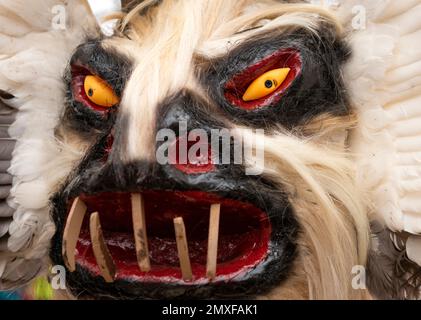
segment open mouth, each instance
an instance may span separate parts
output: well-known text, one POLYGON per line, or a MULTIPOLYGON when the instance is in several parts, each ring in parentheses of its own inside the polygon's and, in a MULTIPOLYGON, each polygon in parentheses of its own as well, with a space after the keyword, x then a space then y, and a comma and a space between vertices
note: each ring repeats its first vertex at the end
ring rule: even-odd
POLYGON ((68 203, 68 216, 63 238, 63 251, 64 259, 71 272, 76 264, 88 270, 95 276, 101 276, 108 282, 123 280, 152 283, 180 283, 186 285, 204 284, 232 280, 241 280, 267 258, 272 229, 270 221, 266 213, 252 204, 234 199, 224 198, 214 194, 200 191, 174 191, 150 190, 139 193, 121 192, 105 192, 92 195, 82 194, 68 203))

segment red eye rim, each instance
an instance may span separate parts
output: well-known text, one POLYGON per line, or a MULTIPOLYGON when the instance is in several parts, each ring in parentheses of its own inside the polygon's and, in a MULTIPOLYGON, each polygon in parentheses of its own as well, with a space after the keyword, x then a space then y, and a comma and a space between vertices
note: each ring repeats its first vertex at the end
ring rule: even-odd
POLYGON ((224 96, 231 104, 246 110, 253 110, 279 102, 283 95, 293 82, 297 76, 301 73, 302 65, 302 61, 300 53, 295 49, 290 48, 279 50, 266 57, 257 63, 237 74, 230 80, 226 84, 224 90, 224 96), (279 68, 285 68, 287 67, 291 69, 287 77, 280 87, 269 95, 256 100, 246 102, 242 98, 249 85, 258 77, 268 71, 279 68))
POLYGON ((107 113, 111 111, 114 107, 109 108, 107 107, 100 106, 92 102, 85 93, 84 84, 86 76, 91 75, 96 75, 91 72, 86 68, 81 66, 73 65, 71 68, 72 80, 71 85, 74 99, 77 101, 94 110, 101 113, 107 113))

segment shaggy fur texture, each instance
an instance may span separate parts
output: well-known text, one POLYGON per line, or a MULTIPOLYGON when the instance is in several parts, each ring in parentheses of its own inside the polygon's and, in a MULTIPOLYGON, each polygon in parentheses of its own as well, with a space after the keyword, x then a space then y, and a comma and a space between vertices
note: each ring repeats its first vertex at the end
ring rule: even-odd
MULTIPOLYGON (((111 176, 91 162, 93 172, 86 173, 94 185, 98 183, 94 177, 109 177, 110 181, 118 179, 120 188, 128 187, 130 183, 125 174, 116 172, 120 166, 129 167, 139 161, 154 164, 155 135, 163 116, 161 101, 191 90, 204 102, 197 107, 202 114, 200 121, 210 118, 209 123, 221 122, 228 128, 237 128, 240 123, 266 129, 276 129, 272 134, 259 137, 265 144, 265 175, 269 181, 273 181, 281 197, 285 190, 301 229, 298 239, 298 260, 295 264, 295 271, 307 285, 307 290, 297 295, 319 299, 343 299, 364 297, 367 293, 351 288, 352 266, 365 264, 368 247, 368 223, 363 199, 352 178, 355 174, 351 163, 338 150, 338 146, 330 147, 320 138, 325 132, 317 132, 317 139, 310 135, 305 138, 300 130, 323 113, 328 118, 337 117, 335 131, 347 133, 351 113, 341 81, 340 70, 348 51, 339 38, 337 23, 319 7, 263 2, 259 5, 246 1, 235 2, 217 1, 206 2, 188 1, 165 1, 159 4, 146 0, 122 19, 121 36, 102 41, 104 50, 125 55, 132 64, 132 72, 126 84, 113 129, 116 137, 109 161, 115 168, 111 176), (279 104, 265 107, 250 113, 239 113, 238 108, 228 105, 220 93, 225 81, 247 65, 286 45, 300 51, 304 63, 301 75, 279 104), (319 12, 323 16, 314 21, 311 10, 319 12), (218 48, 218 52, 202 49, 212 47, 218 48), (235 45, 225 45, 235 37, 235 45), (286 131, 295 128, 295 136, 286 131), (326 252, 336 252, 330 256, 326 252), (192 10, 199 14, 191 15, 192 10)), ((130 286, 116 283, 121 296, 144 297, 143 293, 129 290, 130 286)), ((88 291, 102 296, 113 294, 96 281, 88 291)), ((233 285, 204 296, 221 296, 230 292, 240 294, 233 285)), ((168 183, 174 188, 171 175, 159 183, 162 188, 168 183)), ((75 176, 77 182, 68 182, 71 188, 85 180, 82 176, 75 176)), ((197 113, 191 103, 186 103, 187 114, 197 113)), ((177 107, 177 102, 166 102, 166 111, 177 107)), ((188 188, 203 188, 189 180, 188 188)), ((190 288, 184 295, 197 296, 190 288)), ((156 177, 160 177, 159 169, 151 169, 156 177)), ((54 261, 61 262, 56 257, 57 250, 52 250, 54 261)), ((110 129, 101 129, 101 135, 107 135, 110 129)), ((102 178, 100 185, 110 185, 102 178)), ((178 111, 179 118, 188 119, 188 115, 182 116, 178 111)), ((206 288, 201 288, 201 295, 206 294, 206 288)), ((154 291, 152 287, 147 297, 151 297, 154 291)), ((60 231, 54 242, 59 243, 60 231)), ((344 140, 340 151, 345 152, 344 140)), ((147 175, 139 172, 139 178, 147 175)), ((220 188, 225 184, 217 183, 220 188)), ((276 204, 275 196, 271 201, 276 204)))
MULTIPOLYGON (((349 150, 349 133, 357 127, 357 133, 363 131, 367 122, 356 117, 364 106, 373 104, 371 88, 358 87, 363 67, 358 67, 358 36, 366 33, 348 34, 341 24, 350 20, 342 10, 335 14, 321 6, 272 0, 154 1, 132 1, 123 9, 115 36, 105 39, 98 35, 82 2, 76 1, 67 7, 72 17, 66 32, 50 30, 50 18, 40 19, 51 6, 62 1, 34 1, 30 3, 0 1, 2 47, 6 48, 0 61, 0 96, 20 111, 11 132, 19 141, 10 171, 16 176, 10 202, 16 209, 7 249, 0 253, 0 289, 27 281, 39 271, 55 231, 50 254, 54 262, 62 262, 60 246, 66 201, 82 189, 101 185, 108 189, 129 187, 135 176, 137 181, 151 173, 144 168, 155 167, 156 133, 172 109, 182 104, 187 115, 201 119, 194 125, 222 125, 233 130, 248 143, 254 140, 244 128, 250 127, 268 129, 264 135, 259 136, 257 148, 263 148, 265 163, 262 180, 273 203, 281 203, 288 208, 287 225, 282 231, 286 254, 276 267, 263 290, 216 289, 205 295, 223 296, 224 291, 233 294, 275 299, 361 299, 370 297, 369 291, 352 288, 352 268, 357 265, 374 266, 375 254, 367 261, 371 245, 369 221, 381 206, 372 205, 374 196, 367 193, 367 182, 359 178, 364 167, 349 150), (225 100, 221 91, 229 78, 246 66, 287 44, 300 51, 304 60, 302 73, 278 104, 249 112, 237 108, 225 100), (71 65, 83 63, 108 80, 121 97, 120 105, 105 120, 74 101, 70 87, 71 65), (112 132, 116 140, 106 164, 100 163, 107 137, 112 132), (192 99, 177 103, 176 97, 187 96, 193 91, 192 99), (23 22, 8 30, 10 20, 23 22), (80 16, 87 17, 87 24, 80 23, 80 16), (33 10, 40 11, 35 22, 33 10), (49 215, 51 208, 56 226, 49 215)), ((94 297, 151 298, 151 292, 145 292, 125 282, 108 285, 79 269, 68 281, 77 296, 84 285, 94 297)), ((186 179, 186 188, 191 187, 193 179, 160 173, 163 168, 152 171, 155 175, 146 184, 155 179, 160 186, 171 185, 171 179, 186 179)), ((386 278, 381 275, 373 281, 378 296, 384 297, 386 278)), ((200 292, 186 290, 180 297, 201 297, 200 292)), ((236 173, 241 179, 250 158, 236 173)), ((281 219, 284 212, 277 210, 275 219, 281 219)))
MULTIPOLYGON (((206 70, 198 69, 197 61, 214 61, 230 54, 233 58, 240 45, 253 45, 257 49, 261 44, 261 55, 273 50, 260 35, 276 28, 278 33, 310 35, 316 46, 324 46, 325 53, 329 52, 331 66, 327 60, 320 61, 320 68, 338 68, 343 61, 343 54, 338 55, 332 44, 337 36, 337 21, 330 19, 330 14, 317 7, 269 2, 256 3, 247 1, 213 1, 209 2, 187 1, 165 1, 156 6, 154 1, 144 1, 122 20, 121 36, 103 40, 102 46, 106 52, 116 52, 126 57, 132 64, 131 76, 126 82, 114 129, 118 138, 111 153, 110 161, 124 165, 140 161, 154 162, 154 137, 160 111, 161 101, 184 90, 192 90, 206 102, 208 110, 220 117, 229 129, 237 126, 226 113, 217 111, 221 100, 212 101, 208 86, 213 90, 217 88, 216 84, 201 86, 196 74, 206 75, 206 70), (331 34, 330 39, 323 38, 320 34, 331 34), (313 12, 317 12, 322 15, 314 19, 313 12), (235 39, 235 45, 225 45, 235 39), (192 10, 199 14, 191 15, 192 10)), ((289 201, 302 229, 298 238, 298 255, 294 273, 299 281, 307 283, 307 289, 296 296, 316 298, 361 298, 365 293, 351 288, 351 266, 365 263, 368 244, 368 229, 363 202, 352 179, 353 174, 351 163, 325 144, 313 143, 311 137, 303 138, 297 128, 296 137, 283 130, 261 138, 265 143, 266 166, 265 175, 278 186, 273 191, 286 189, 289 201), (334 251, 334 256, 325 254, 334 251)), ((69 148, 75 148, 81 154, 111 127, 99 128, 89 121, 81 121, 87 125, 94 125, 94 130, 90 136, 84 135, 69 124, 69 116, 65 116, 61 125, 55 127, 57 142, 69 148)), ((319 113, 324 113, 331 116, 349 114, 345 96, 336 102, 322 94, 318 99, 315 95, 313 104, 321 105, 319 113), (338 113, 332 113, 326 102, 343 109, 338 113)), ((333 87, 333 92, 343 92, 339 75, 325 73, 333 87)), ((306 112, 296 117, 294 124, 304 126, 317 115, 306 112)), ((267 118, 280 128, 286 122, 267 118)), ((348 128, 346 115, 341 130, 345 132, 348 128)), ((294 107, 282 102, 278 107, 289 109, 294 107)), ((68 107, 60 112, 69 115, 72 100, 68 107)), ((309 70, 310 65, 303 65, 303 75, 309 70)), ((49 190, 54 191, 57 184, 50 183, 49 190)), ((82 60, 77 52, 72 61, 82 60)), ((262 109, 261 118, 266 115, 262 109)), ((61 243, 56 238, 54 244, 61 243)), ((297 50, 304 49, 298 45, 297 50)))

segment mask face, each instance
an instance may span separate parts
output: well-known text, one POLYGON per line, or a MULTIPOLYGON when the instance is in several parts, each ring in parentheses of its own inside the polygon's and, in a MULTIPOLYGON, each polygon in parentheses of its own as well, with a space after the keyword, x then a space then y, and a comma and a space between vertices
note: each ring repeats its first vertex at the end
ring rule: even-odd
POLYGON ((162 0, 128 1, 2 0, 0 6, 0 291, 21 287, 51 270, 53 285, 80 299, 233 298, 307 299, 419 298, 421 279, 421 226, 419 196, 421 192, 419 109, 420 100, 419 35, 419 0, 406 3, 377 0, 310 1, 254 0, 162 0), (111 17, 104 8, 107 2, 113 9, 111 17))
MULTIPOLYGON (((323 219, 323 198, 328 192, 320 181, 314 181, 315 192, 302 175, 308 174, 313 177, 324 170, 323 158, 308 166, 304 159, 313 151, 319 153, 334 134, 312 139, 321 132, 320 127, 331 121, 343 132, 347 129, 352 113, 341 77, 341 70, 350 53, 332 22, 322 17, 315 18, 303 11, 301 6, 270 3, 256 7, 250 3, 211 1, 164 2, 137 10, 124 19, 121 32, 110 38, 88 40, 76 49, 65 72, 66 100, 62 116, 56 128, 57 139, 87 146, 80 160, 52 198, 52 216, 57 229, 50 254, 54 264, 66 264, 69 268, 68 283, 77 295, 153 298, 169 298, 254 297, 291 283, 305 282, 302 265, 316 257, 305 257, 306 230, 301 228, 299 214, 308 215, 307 219, 323 219), (174 163, 162 164, 156 158, 165 143, 157 138, 164 129, 175 132, 175 143, 191 149, 197 140, 185 142, 184 130, 188 135, 198 129, 206 133, 205 150, 211 145, 211 135, 215 130, 264 129, 259 139, 280 148, 268 153, 269 167, 259 175, 247 175, 247 160, 224 163, 211 150, 205 157, 212 162, 180 161, 178 154, 174 163), (220 205, 219 235, 216 274, 210 277, 207 269, 210 208, 216 204, 220 205), (187 281, 181 272, 173 220, 182 217, 186 231, 192 276, 187 281), (96 252, 88 215, 97 212, 103 237, 96 252), (146 228, 138 228, 134 222, 138 203, 132 199, 141 196, 146 228), (78 201, 82 204, 81 214, 73 213, 78 201), (98 260, 98 255, 102 255, 104 266, 98 260), (138 244, 146 240, 148 246, 138 244), (293 23, 298 18, 302 24, 293 23), (75 256, 72 245, 76 244, 75 256)), ((329 201, 330 210, 348 214, 338 191, 337 204, 329 201)), ((355 247, 355 235, 343 225, 345 234, 355 247)), ((234 143, 230 140, 227 151, 234 154, 234 143)), ((229 139, 241 136, 239 131, 229 139)), ((296 295, 307 295, 304 289, 296 295)), ((328 158, 330 149, 324 149, 328 158)))
MULTIPOLYGON (((369 236, 366 200, 356 181, 355 167, 348 152, 348 132, 357 122, 342 75, 352 53, 336 19, 322 7, 281 1, 137 1, 125 6, 113 36, 104 37, 91 25, 96 21, 87 14, 83 3, 70 8, 73 28, 62 33, 46 32, 39 48, 37 37, 31 40, 45 62, 45 44, 49 44, 51 55, 57 57, 51 72, 35 62, 33 68, 45 76, 32 80, 30 90, 40 96, 32 99, 29 113, 21 113, 13 129, 19 141, 11 169, 17 178, 12 193, 17 208, 13 229, 28 227, 28 233, 12 233, 9 242, 16 249, 18 260, 9 261, 23 266, 26 258, 40 266, 47 252, 52 265, 66 266, 67 289, 78 298, 99 298, 104 297, 133 299, 180 298, 364 298, 367 292, 353 289, 349 280, 352 266, 366 264, 369 236), (37 129, 21 135, 19 129, 26 126, 37 129), (59 36, 63 36, 60 48, 54 45, 59 36), (77 21, 88 15, 90 23, 77 21), (79 31, 79 25, 92 26, 79 31)), ((5 275, 14 274, 8 266, 5 275)))

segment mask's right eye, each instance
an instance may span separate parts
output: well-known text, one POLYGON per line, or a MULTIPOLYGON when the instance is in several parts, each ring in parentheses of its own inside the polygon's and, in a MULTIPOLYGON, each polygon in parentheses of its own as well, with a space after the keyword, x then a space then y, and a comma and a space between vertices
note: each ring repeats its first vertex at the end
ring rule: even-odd
POLYGON ((77 67, 72 69, 72 84, 73 96, 75 100, 97 111, 106 111, 119 104, 120 99, 110 85, 104 80, 98 76, 92 74, 84 68, 77 67))

